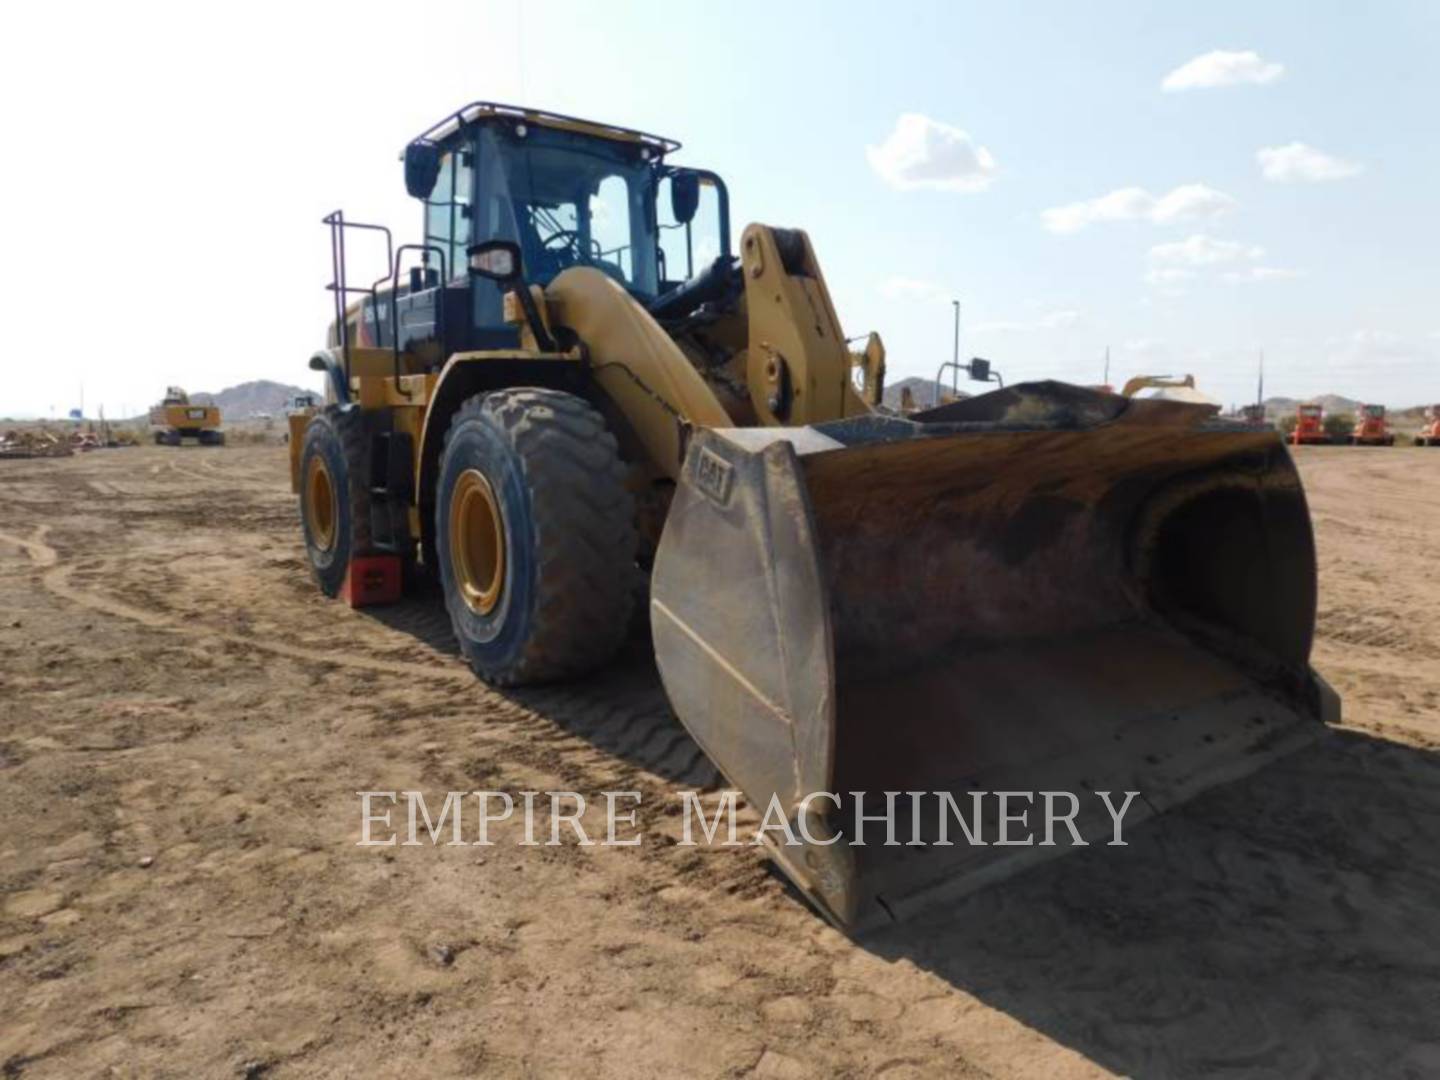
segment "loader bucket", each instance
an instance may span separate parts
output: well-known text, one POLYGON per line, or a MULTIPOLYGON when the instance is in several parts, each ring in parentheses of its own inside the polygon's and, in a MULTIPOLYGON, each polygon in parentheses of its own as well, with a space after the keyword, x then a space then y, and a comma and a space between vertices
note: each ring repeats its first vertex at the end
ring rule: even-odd
POLYGON ((1126 827, 1302 745, 1338 716, 1339 700, 1308 666, 1317 600, 1312 531, 1299 477, 1278 435, 1215 420, 1211 409, 1185 403, 1127 399, 1057 383, 1035 383, 991 393, 904 419, 877 416, 804 428, 700 430, 692 438, 652 572, 651 621, 659 670, 677 715, 731 783, 762 813, 775 801, 796 833, 797 844, 771 829, 764 836, 781 868, 825 915, 847 931, 882 923, 989 883, 1072 848, 1063 822, 1052 846, 1040 843, 1041 794, 1029 808, 1032 845, 1000 846, 999 800, 978 793, 1073 793, 1079 806, 1074 827, 1091 844, 1111 841, 1114 820, 1097 794, 1138 792, 1123 820, 1126 827), (973 844, 950 817, 947 847, 937 843, 945 796, 979 829, 973 844), (886 844, 886 824, 855 818, 884 812, 887 791, 898 795, 895 844, 886 844))

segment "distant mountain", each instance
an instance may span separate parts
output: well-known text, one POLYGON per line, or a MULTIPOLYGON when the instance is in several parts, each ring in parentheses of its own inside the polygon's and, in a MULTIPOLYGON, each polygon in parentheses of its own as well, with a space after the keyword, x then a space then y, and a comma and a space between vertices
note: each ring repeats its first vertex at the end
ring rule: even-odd
MULTIPOLYGON (((883 395, 883 405, 899 410, 903 391, 908 388, 911 392, 916 405, 922 408, 932 407, 938 403, 940 389, 950 393, 950 388, 930 379, 918 377, 907 377, 885 387, 883 395)), ((963 398, 971 395, 963 390, 959 396, 963 398)))
POLYGON ((281 414, 287 401, 298 394, 311 392, 302 387, 265 380, 256 380, 230 387, 215 393, 192 393, 191 400, 198 404, 213 404, 219 406, 223 418, 234 420, 244 419, 256 413, 281 414))
POLYGON ((1330 394, 1324 394, 1314 397, 1299 399, 1284 397, 1269 397, 1264 402, 1267 418, 1272 419, 1293 415, 1301 402, 1310 403, 1318 402, 1324 409, 1327 414, 1355 413, 1363 403, 1340 395, 1330 394))

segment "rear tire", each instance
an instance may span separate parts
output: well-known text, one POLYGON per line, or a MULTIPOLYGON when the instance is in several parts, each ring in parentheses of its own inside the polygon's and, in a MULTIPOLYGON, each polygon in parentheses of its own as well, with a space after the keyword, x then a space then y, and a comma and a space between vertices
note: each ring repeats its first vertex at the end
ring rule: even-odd
POLYGON ((305 430, 300 459, 300 511, 307 554, 316 582, 327 596, 337 596, 353 556, 367 553, 372 544, 366 442, 359 408, 331 406, 311 419, 305 430))
POLYGON ((551 681, 580 675, 609 661, 627 637, 637 575, 634 506, 616 444, 601 415, 580 397, 553 390, 523 387, 470 398, 456 414, 444 441, 436 493, 436 564, 458 643, 474 672, 491 683, 508 685, 551 681))

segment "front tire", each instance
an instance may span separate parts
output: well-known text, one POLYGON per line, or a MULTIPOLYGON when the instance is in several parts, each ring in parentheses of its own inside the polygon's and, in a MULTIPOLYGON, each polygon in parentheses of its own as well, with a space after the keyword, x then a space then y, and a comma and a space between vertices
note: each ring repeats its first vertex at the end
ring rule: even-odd
POLYGON ((359 409, 331 407, 313 417, 305 430, 300 459, 300 510, 307 554, 316 581, 326 596, 337 596, 353 556, 366 553, 371 547, 370 499, 365 451, 366 443, 359 409))
POLYGON ((499 686, 551 681, 580 675, 609 661, 627 637, 637 574, 634 508, 616 442, 599 413, 581 398, 555 390, 523 387, 472 397, 456 414, 444 441, 436 495, 436 563, 457 640, 473 671, 499 686))

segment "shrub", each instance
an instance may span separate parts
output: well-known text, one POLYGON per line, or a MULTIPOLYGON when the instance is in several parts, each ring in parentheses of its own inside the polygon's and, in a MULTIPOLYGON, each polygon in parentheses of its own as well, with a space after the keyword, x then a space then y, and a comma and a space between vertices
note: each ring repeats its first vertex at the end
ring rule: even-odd
POLYGON ((1354 415, 1349 413, 1338 413, 1336 414, 1328 414, 1325 418, 1323 424, 1326 435, 1333 439, 1345 439, 1351 435, 1356 421, 1354 415))

